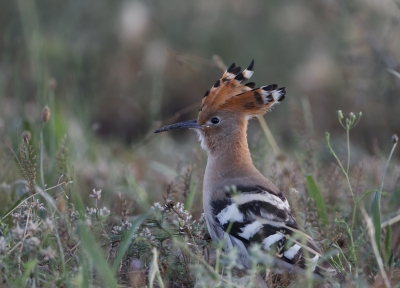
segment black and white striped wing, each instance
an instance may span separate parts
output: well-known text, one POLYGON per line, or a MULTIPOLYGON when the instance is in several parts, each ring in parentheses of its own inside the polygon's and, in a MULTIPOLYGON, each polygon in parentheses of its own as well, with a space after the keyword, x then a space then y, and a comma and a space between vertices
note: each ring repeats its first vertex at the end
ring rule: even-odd
POLYGON ((294 217, 291 212, 287 199, 281 193, 277 194, 264 187, 260 186, 245 187, 237 186, 238 193, 234 196, 227 193, 227 197, 224 200, 212 201, 212 207, 215 219, 214 223, 228 233, 232 245, 241 249, 245 248, 247 250, 252 243, 260 243, 265 251, 277 258, 275 262, 280 267, 284 267, 287 269, 294 269, 298 268, 305 269, 307 265, 314 273, 321 275, 333 275, 337 272, 325 259, 321 258, 321 252, 310 236, 300 230, 294 217))

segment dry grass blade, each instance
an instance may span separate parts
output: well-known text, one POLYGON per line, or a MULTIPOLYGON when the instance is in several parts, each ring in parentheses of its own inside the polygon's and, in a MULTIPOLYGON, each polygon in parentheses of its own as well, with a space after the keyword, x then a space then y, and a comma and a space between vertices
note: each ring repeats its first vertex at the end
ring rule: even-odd
POLYGON ((165 287, 161 277, 159 268, 158 263, 158 252, 156 248, 153 248, 152 253, 153 253, 153 257, 149 273, 149 287, 152 288, 153 288, 155 278, 157 275, 157 279, 159 287, 163 288, 165 287))
POLYGON ((395 216, 389 219, 388 220, 381 223, 381 227, 382 229, 388 226, 390 226, 400 221, 400 215, 396 215, 398 216, 395 216))
POLYGON ((368 232, 375 257, 378 264, 381 275, 384 281, 386 287, 389 288, 391 287, 389 279, 387 274, 385 270, 384 271, 384 266, 379 250, 378 251, 378 246, 375 240, 375 231, 374 225, 371 219, 368 215, 364 208, 360 208, 363 215, 367 225, 368 232))

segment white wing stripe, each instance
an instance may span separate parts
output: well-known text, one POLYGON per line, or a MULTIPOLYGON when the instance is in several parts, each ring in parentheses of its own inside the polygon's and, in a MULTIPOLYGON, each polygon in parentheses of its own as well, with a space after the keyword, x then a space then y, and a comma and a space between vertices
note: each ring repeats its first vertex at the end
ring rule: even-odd
POLYGON ((284 253, 284 255, 287 259, 292 260, 294 257, 298 252, 301 247, 300 245, 296 244, 294 244, 291 248, 284 253))
POLYGON ((281 210, 290 209, 289 205, 288 205, 287 201, 283 201, 278 197, 272 194, 267 192, 262 192, 264 193, 256 193, 252 194, 248 193, 235 195, 233 198, 235 202, 239 205, 254 201, 261 201, 269 203, 274 206, 281 210))
POLYGON ((277 233, 279 234, 274 234, 269 236, 262 241, 264 242, 262 242, 264 246, 263 246, 265 250, 269 251, 270 250, 270 246, 282 239, 284 236, 283 234, 277 233))
POLYGON ((316 268, 319 257, 319 255, 316 255, 312 258, 307 260, 309 260, 309 263, 305 265, 309 266, 311 271, 314 272, 315 268, 316 268))
POLYGON ((257 221, 255 221, 250 224, 247 225, 243 228, 241 228, 242 232, 243 233, 239 233, 238 235, 248 240, 255 234, 263 227, 263 224, 257 221))
POLYGON ((242 213, 238 210, 237 205, 234 203, 221 210, 221 211, 217 216, 218 219, 221 225, 223 225, 230 221, 242 222, 244 221, 244 217, 242 213))

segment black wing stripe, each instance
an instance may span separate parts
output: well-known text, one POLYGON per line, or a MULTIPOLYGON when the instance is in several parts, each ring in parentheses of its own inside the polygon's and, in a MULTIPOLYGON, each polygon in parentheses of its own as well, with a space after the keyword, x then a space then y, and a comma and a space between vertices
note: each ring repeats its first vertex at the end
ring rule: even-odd
POLYGON ((261 244, 265 251, 288 265, 296 266, 305 269, 308 267, 315 273, 320 275, 325 274, 335 274, 336 272, 325 259, 321 258, 321 254, 319 249, 310 236, 301 230, 291 212, 285 197, 277 193, 273 193, 261 186, 239 186, 235 186, 239 193, 227 195, 228 197, 223 200, 215 201, 211 202, 215 222, 226 232, 233 237, 240 241, 246 249, 253 243, 257 243, 261 244))

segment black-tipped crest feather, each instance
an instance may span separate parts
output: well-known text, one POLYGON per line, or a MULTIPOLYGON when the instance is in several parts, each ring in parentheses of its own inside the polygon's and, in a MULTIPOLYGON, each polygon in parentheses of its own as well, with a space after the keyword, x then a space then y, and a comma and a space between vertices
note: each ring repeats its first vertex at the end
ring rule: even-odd
POLYGON ((249 66, 248 65, 247 70, 251 70, 252 71, 254 67, 254 59, 253 59, 249 66))

